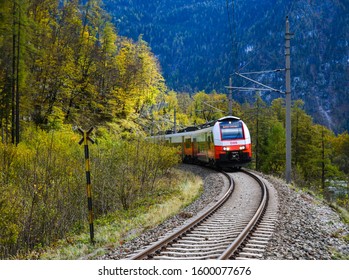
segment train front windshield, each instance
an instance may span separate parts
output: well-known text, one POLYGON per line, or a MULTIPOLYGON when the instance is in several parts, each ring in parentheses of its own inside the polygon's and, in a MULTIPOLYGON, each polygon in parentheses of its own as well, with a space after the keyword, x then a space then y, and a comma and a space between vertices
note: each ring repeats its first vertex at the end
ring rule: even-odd
POLYGON ((229 121, 231 122, 224 122, 220 123, 220 125, 222 140, 226 140, 241 139, 244 137, 243 134, 243 130, 242 123, 241 121, 237 121, 233 122, 229 121))

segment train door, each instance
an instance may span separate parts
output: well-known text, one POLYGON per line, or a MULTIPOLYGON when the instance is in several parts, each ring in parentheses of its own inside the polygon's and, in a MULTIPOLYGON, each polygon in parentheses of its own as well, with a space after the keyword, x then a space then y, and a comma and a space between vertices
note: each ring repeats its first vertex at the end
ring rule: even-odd
POLYGON ((182 137, 182 154, 181 152, 182 161, 184 161, 185 155, 185 140, 183 135, 182 137))
POLYGON ((207 147, 207 160, 210 166, 214 166, 214 149, 213 138, 213 134, 212 132, 208 132, 207 135, 207 143, 206 141, 207 147))
POLYGON ((192 143, 193 144, 192 147, 192 155, 193 159, 196 159, 197 157, 198 150, 197 143, 197 139, 195 138, 193 138, 192 143))
POLYGON ((208 140, 209 136, 208 135, 210 134, 206 133, 205 132, 205 137, 203 145, 204 151, 204 156, 205 154, 204 161, 207 162, 209 161, 209 143, 208 145, 209 138, 208 140))
POLYGON ((190 136, 185 136, 184 139, 183 148, 184 158, 184 162, 191 162, 192 160, 193 154, 192 141, 190 136))

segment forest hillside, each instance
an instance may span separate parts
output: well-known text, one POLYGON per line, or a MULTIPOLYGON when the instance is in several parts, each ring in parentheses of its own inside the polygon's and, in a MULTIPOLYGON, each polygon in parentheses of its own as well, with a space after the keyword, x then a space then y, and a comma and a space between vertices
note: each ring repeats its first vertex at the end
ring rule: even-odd
MULTIPOLYGON (((349 2, 345 0, 251 0, 247 1, 199 0, 175 0, 171 1, 161 0, 148 1, 136 0, 104 0, 105 5, 120 34, 136 39, 141 33, 159 60, 168 86, 175 91, 195 92, 199 90, 226 92, 225 86, 229 84, 229 76, 237 71, 242 72, 269 70, 284 68, 284 48, 285 18, 288 14, 290 21, 290 31, 295 34, 291 42, 291 61, 292 95, 294 100, 301 99, 305 102, 305 109, 318 123, 323 124, 337 132, 349 131, 348 51, 349 38, 348 27, 349 2)), ((284 73, 269 73, 251 77, 275 88, 285 89, 284 73)), ((245 100, 251 101, 254 92, 236 92, 233 96, 241 102, 245 100)), ((246 80, 233 76, 233 85, 238 86, 246 84, 246 80)), ((268 102, 281 96, 265 93, 263 99, 268 102)))

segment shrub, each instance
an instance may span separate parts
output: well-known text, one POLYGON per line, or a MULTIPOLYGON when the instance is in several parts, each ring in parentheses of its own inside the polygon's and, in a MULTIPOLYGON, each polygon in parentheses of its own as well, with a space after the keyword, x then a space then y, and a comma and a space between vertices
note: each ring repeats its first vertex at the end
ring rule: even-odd
MULTIPOLYGON (((83 148, 77 143, 82 136, 73 132, 71 127, 66 126, 59 130, 46 131, 33 127, 27 128, 23 135, 23 141, 17 146, 0 144, 0 257, 4 258, 47 245, 58 239, 63 238, 69 230, 81 228, 82 223, 87 221, 87 209, 86 186, 83 148)), ((104 132, 101 137, 96 139, 97 144, 90 147, 92 188, 94 212, 96 217, 121 209, 128 209, 138 201, 153 194, 156 189, 156 183, 167 170, 178 162, 178 157, 175 149, 140 139, 134 140, 121 140, 104 132)))

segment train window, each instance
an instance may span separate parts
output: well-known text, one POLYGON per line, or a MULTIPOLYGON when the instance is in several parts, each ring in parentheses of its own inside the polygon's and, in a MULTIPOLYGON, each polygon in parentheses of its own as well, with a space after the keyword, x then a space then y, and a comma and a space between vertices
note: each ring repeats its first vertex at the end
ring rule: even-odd
POLYGON ((226 140, 239 139, 243 138, 243 134, 242 123, 239 121, 235 122, 224 122, 220 123, 221 132, 222 138, 222 140, 226 140))

